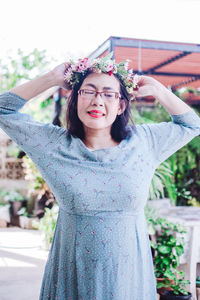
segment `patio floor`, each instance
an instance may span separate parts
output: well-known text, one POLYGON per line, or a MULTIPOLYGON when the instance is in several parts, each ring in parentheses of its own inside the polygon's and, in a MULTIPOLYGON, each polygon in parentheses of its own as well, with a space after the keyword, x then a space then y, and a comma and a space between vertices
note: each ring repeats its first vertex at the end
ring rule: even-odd
POLYGON ((36 230, 28 230, 17 227, 9 227, 7 228, 0 228, 0 300, 35 300, 39 299, 40 290, 44 269, 48 255, 48 251, 41 249, 42 241, 41 233, 36 230))

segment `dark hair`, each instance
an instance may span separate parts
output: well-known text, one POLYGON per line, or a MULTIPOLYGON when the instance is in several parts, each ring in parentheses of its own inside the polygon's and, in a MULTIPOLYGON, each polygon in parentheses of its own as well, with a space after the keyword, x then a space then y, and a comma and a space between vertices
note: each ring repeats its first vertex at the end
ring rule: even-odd
MULTIPOLYGON (((69 97, 67 105, 66 117, 66 121, 68 132, 68 133, 76 136, 82 139, 85 137, 84 128, 82 123, 78 116, 77 109, 78 95, 78 91, 80 88, 85 78, 89 75, 93 73, 93 72, 89 70, 84 74, 79 81, 74 87, 69 97)), ((129 95, 120 77, 115 74, 114 75, 118 80, 120 84, 120 93, 122 97, 122 98, 126 103, 126 107, 123 113, 117 116, 111 127, 111 135, 114 140, 118 142, 119 142, 124 139, 130 135, 130 130, 127 126, 129 119, 133 122, 131 118, 131 111, 129 95)))

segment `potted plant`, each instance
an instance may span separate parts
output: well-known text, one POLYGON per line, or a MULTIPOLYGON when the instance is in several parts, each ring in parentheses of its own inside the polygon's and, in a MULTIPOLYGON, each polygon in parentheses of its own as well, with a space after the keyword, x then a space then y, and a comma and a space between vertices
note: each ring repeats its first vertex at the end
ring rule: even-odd
POLYGON ((45 213, 43 217, 38 221, 35 220, 33 223, 33 227, 36 229, 40 230, 42 233, 44 245, 44 249, 46 250, 50 250, 50 249, 53 239, 55 229, 58 215, 58 211, 59 209, 57 204, 56 204, 51 208, 53 209, 45 208, 45 213))
POLYGON ((6 192, 5 188, 0 188, 0 227, 7 227, 7 224, 10 223, 10 204, 5 201, 4 202, 4 197, 6 193, 6 192))
POLYGON ((29 214, 27 211, 26 207, 22 207, 17 213, 19 216, 19 224, 21 228, 28 229, 32 229, 34 228, 32 224, 33 222, 33 220, 37 219, 35 218, 34 218, 33 214, 29 214))
POLYGON ((10 223, 10 205, 5 203, 0 203, 0 227, 7 227, 7 224, 10 223))
POLYGON ((161 293, 163 294, 160 294, 160 300, 187 300, 191 299, 192 295, 192 294, 188 292, 186 286, 191 283, 190 282, 189 280, 184 280, 184 273, 181 271, 176 271, 176 273, 174 275, 173 283, 165 282, 164 282, 159 286, 167 288, 170 287, 170 290, 166 290, 161 293))
MULTIPOLYGON (((157 291, 161 296, 165 290, 172 291, 175 284, 177 284, 177 268, 179 265, 180 256, 184 253, 184 239, 183 234, 186 233, 186 229, 181 225, 177 223, 169 222, 167 219, 158 217, 158 218, 150 220, 155 231, 155 235, 156 237, 154 241, 151 241, 151 246, 154 251, 153 253, 153 257, 155 274, 157 282, 157 291)), ((182 280, 183 283, 183 277, 182 280)))
POLYGON ((196 279, 196 287, 197 299, 200 299, 200 276, 197 276, 196 279))
POLYGON ((1 196, 5 202, 10 204, 10 211, 11 221, 10 221, 12 225, 19 226, 19 217, 18 212, 20 209, 22 207, 26 205, 27 201, 20 192, 16 189, 9 191, 8 190, 4 188, 3 193, 2 191, 1 196))
POLYGON ((200 288, 200 276, 197 276, 196 279, 196 287, 199 288, 200 288))
POLYGON ((45 208, 52 208, 53 206, 56 202, 55 198, 44 179, 32 160, 28 157, 27 156, 23 157, 23 163, 24 173, 26 174, 25 179, 29 181, 28 190, 28 197, 34 198, 34 215, 39 218, 43 217, 45 213, 45 208))
POLYGON ((12 216, 16 216, 18 215, 17 213, 21 207, 25 204, 26 204, 27 200, 25 200, 23 196, 22 196, 18 190, 14 190, 10 191, 7 191, 6 196, 5 194, 4 200, 9 202, 11 206, 11 214, 12 216))

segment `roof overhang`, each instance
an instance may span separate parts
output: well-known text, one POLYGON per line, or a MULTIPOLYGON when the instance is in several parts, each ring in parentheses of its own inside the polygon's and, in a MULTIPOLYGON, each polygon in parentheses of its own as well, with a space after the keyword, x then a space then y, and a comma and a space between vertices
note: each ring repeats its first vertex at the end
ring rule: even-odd
POLYGON ((182 43, 139 39, 127 38, 111 36, 94 51, 89 56, 90 59, 104 56, 113 51, 113 57, 117 63, 128 58, 132 61, 128 66, 133 69, 136 74, 147 74, 157 79, 166 86, 170 86, 173 91, 184 86, 189 86, 195 88, 200 88, 200 44, 182 43))

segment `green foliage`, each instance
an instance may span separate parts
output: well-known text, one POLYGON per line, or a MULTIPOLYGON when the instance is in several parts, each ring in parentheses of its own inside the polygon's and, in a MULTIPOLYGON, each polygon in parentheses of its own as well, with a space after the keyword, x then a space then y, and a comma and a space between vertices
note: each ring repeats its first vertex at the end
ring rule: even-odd
POLYGON ((49 250, 52 242, 56 225, 58 214, 58 206, 56 205, 54 205, 52 209, 46 208, 45 209, 45 213, 44 217, 39 220, 39 222, 37 221, 33 221, 33 227, 36 229, 38 229, 43 233, 44 237, 45 246, 46 250, 49 250))
POLYGON ((192 198, 192 199, 188 201, 188 205, 189 204, 195 207, 200 207, 200 202, 199 202, 194 198, 192 198))
POLYGON ((157 289, 164 288, 171 288, 174 295, 188 295, 189 293, 186 286, 190 284, 190 281, 184 279, 184 273, 181 271, 175 271, 174 275, 172 272, 168 273, 168 276, 171 277, 171 282, 169 279, 165 278, 162 282, 158 282, 157 285, 157 289))
POLYGON ((199 173, 200 167, 200 141, 199 137, 196 137, 187 145, 181 149, 176 153, 176 169, 175 178, 177 183, 178 195, 178 201, 180 205, 184 205, 188 204, 188 200, 195 198, 200 202, 200 196, 199 192, 200 184, 200 171, 199 173))
POLYGON ((13 201, 11 202, 18 201, 24 201, 24 197, 20 194, 19 190, 15 189, 14 189, 10 191, 9 192, 6 188, 2 188, 1 190, 0 188, 0 199, 1 199, 6 202, 13 201))
POLYGON ((35 215, 31 214, 28 212, 26 207, 22 207, 17 213, 17 215, 21 216, 32 217, 35 215))
POLYGON ((168 221, 164 218, 159 218, 153 219, 151 221, 157 232, 156 243, 151 242, 151 247, 156 251, 156 255, 154 259, 155 274, 157 278, 166 278, 172 279, 168 276, 179 266, 179 258, 183 253, 184 238, 182 236, 178 236, 177 234, 187 233, 185 229, 182 225, 168 221))
POLYGON ((185 100, 188 94, 200 95, 200 91, 191 86, 187 86, 189 87, 183 87, 175 91, 175 94, 180 98, 183 100, 185 100))
POLYGON ((177 167, 176 164, 176 154, 174 154, 166 161, 168 164, 171 171, 171 176, 165 176, 164 174, 165 180, 164 193, 175 205, 177 202, 177 193, 178 195, 177 185, 175 181, 175 176, 177 167))
POLYGON ((29 157, 25 156, 23 158, 23 163, 22 165, 24 169, 25 175, 25 179, 29 181, 29 195, 34 194, 35 191, 40 190, 42 189, 45 181, 44 180, 42 177, 41 173, 39 171, 36 167, 34 163, 29 157))
MULTIPOLYGON (((21 49, 18 49, 15 58, 8 56, 4 62, 0 59, 0 93, 7 91, 16 86, 22 83, 27 80, 31 80, 42 73, 46 72, 48 67, 50 63, 46 55, 46 50, 40 51, 37 49, 35 49, 29 53, 25 54, 21 49)), ((53 106, 53 102, 50 98, 43 101, 39 99, 33 103, 29 103, 24 107, 22 108, 21 112, 29 114, 36 120, 45 123, 51 122, 52 116, 53 106)), ((15 151, 14 149, 10 149, 10 152, 15 151)), ((14 157, 16 154, 14 152, 14 157)), ((53 60, 51 57, 51 61, 53 60)))
POLYGON ((158 217, 158 211, 154 208, 150 207, 147 201, 147 205, 146 203, 144 210, 145 214, 145 216, 148 226, 148 231, 149 235, 155 235, 156 231, 156 223, 155 223, 158 217))
POLYGON ((54 103, 52 100, 52 99, 43 100, 38 98, 36 101, 30 102, 21 109, 21 112, 24 113, 31 115, 35 120, 44 123, 51 123, 52 121, 52 117, 54 109, 54 103))
POLYGON ((157 283, 157 288, 166 287, 172 287, 174 295, 182 294, 187 295, 186 285, 190 283, 188 280, 184 280, 184 274, 182 271, 178 271, 177 268, 179 265, 180 256, 184 253, 184 239, 183 235, 187 232, 184 226, 177 223, 170 222, 164 218, 154 217, 152 218, 148 217, 148 223, 152 225, 156 234, 156 242, 151 242, 151 246, 155 253, 154 260, 154 264, 155 274, 156 278, 163 278, 163 281, 157 283))
MULTIPOLYGON (((21 83, 22 80, 26 79, 28 80, 34 78, 39 74, 44 71, 49 62, 46 57, 46 50, 40 51, 36 49, 26 55, 21 49, 18 49, 17 54, 14 60, 10 55, 7 59, 7 63, 0 61, 0 80, 1 84, 0 88, 0 92, 6 91, 21 83)), ((38 99, 38 101, 34 101, 34 103, 29 103, 20 111, 23 113, 27 113, 31 115, 36 120, 46 123, 51 122, 51 116, 53 108, 53 102, 49 99, 42 101, 38 99)), ((28 157, 24 157, 24 166, 27 170, 27 174, 26 179, 30 181, 30 188, 29 190, 31 195, 33 190, 37 190, 43 185, 44 181, 41 176, 34 164, 28 157)), ((22 150, 13 142, 8 149, 8 154, 13 157, 17 158, 19 153, 22 150)))
POLYGON ((166 162, 161 163, 159 166, 156 170, 152 179, 152 180, 149 191, 149 195, 148 199, 153 200, 160 198, 164 198, 165 194, 164 191, 164 187, 168 184, 166 183, 171 182, 172 175, 173 173, 171 169, 170 170, 170 165, 166 162))
POLYGON ((21 49, 17 49, 17 57, 13 58, 14 57, 8 56, 6 63, 1 60, 0 61, 0 93, 1 93, 10 89, 14 87, 20 83, 23 79, 28 79, 26 80, 32 79, 44 70, 48 63, 46 59, 46 50, 40 51, 38 49, 34 49, 31 53, 25 54, 24 53, 21 49))
POLYGON ((176 277, 175 282, 175 284, 171 284, 170 286, 173 290, 173 293, 176 295, 187 295, 190 293, 187 290, 186 286, 191 283, 190 282, 189 280, 184 280, 184 275, 182 278, 178 279, 176 277))
POLYGON ((19 154, 21 151, 20 147, 14 142, 13 142, 8 146, 7 150, 7 154, 12 157, 18 158, 19 154))
POLYGON ((157 101, 155 101, 155 107, 152 109, 149 108, 144 106, 140 108, 140 114, 143 119, 151 120, 151 124, 153 121, 153 123, 166 122, 171 121, 170 115, 168 113, 162 105, 157 101))
POLYGON ((4 197, 7 196, 8 190, 4 187, 3 186, 0 190, 0 202, 4 202, 5 203, 4 197))

